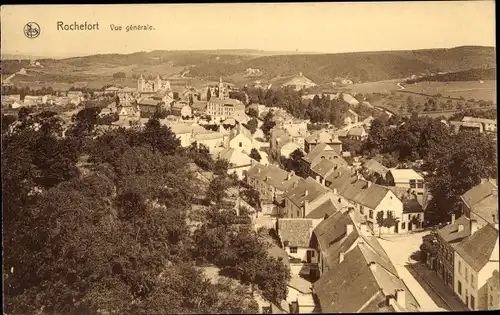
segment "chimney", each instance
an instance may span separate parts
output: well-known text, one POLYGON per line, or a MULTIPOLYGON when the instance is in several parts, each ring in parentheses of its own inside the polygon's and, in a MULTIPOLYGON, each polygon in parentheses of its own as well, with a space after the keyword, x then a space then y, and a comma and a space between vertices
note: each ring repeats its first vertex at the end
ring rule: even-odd
POLYGON ((371 261, 368 266, 369 266, 369 268, 373 271, 371 272, 376 272, 376 267, 377 269, 376 262, 372 261, 371 261))
POLYGON ((299 72, 299 76, 302 77, 303 76, 302 72, 299 72))
POLYGON ((308 196, 308 191, 307 188, 304 192, 304 197, 308 196))
POLYGON ((464 225, 460 224, 459 224, 458 228, 458 232, 462 232, 464 229, 464 225))
POLYGON ((293 184, 293 188, 296 188, 298 184, 298 181, 295 181, 293 184))
POLYGON ((346 224, 346 235, 350 235, 353 231, 354 226, 352 224, 348 224, 347 226, 346 224))
POLYGON ((337 188, 333 188, 333 192, 334 194, 338 194, 337 188))
POLYGON ((372 184, 372 182, 371 181, 367 181, 367 188, 369 188, 372 184))
POLYGON ((334 166, 334 170, 337 170, 338 166, 336 163, 334 166))
POLYGON ((406 308, 406 291, 403 289, 397 289, 395 293, 396 302, 403 308, 406 308))
POLYGON ((344 252, 340 252, 339 257, 339 264, 343 262, 345 255, 345 253, 344 252))
POLYGON ((453 224, 455 221, 455 215, 453 212, 451 215, 451 223, 453 224))
POLYGON ((471 235, 475 233, 480 228, 477 223, 477 220, 470 220, 470 233, 471 235))

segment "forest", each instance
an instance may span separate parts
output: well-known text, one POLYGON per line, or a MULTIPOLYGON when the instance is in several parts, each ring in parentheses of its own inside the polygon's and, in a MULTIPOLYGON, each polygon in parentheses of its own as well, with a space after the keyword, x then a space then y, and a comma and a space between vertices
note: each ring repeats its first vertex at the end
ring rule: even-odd
POLYGON ((65 126, 55 112, 34 113, 27 109, 20 110, 18 117, 2 115, 2 148, 3 232, 4 312, 10 314, 106 314, 255 313, 259 311, 253 293, 257 292, 269 301, 277 303, 286 296, 290 271, 283 263, 267 253, 267 244, 244 217, 233 208, 235 204, 227 193, 231 188, 239 190, 240 181, 227 174, 227 160, 213 160, 204 146, 180 147, 179 141, 168 127, 160 125, 158 118, 154 115, 143 129, 115 129, 96 136, 99 109, 86 108, 76 114, 69 126, 65 126), (214 282, 207 278, 202 271, 203 266, 217 266, 226 277, 214 282), (191 211, 194 204, 202 205, 205 209, 196 225, 191 211), (214 173, 208 184, 199 183, 199 171, 214 173), (63 127, 67 127, 66 136, 61 136, 63 127))

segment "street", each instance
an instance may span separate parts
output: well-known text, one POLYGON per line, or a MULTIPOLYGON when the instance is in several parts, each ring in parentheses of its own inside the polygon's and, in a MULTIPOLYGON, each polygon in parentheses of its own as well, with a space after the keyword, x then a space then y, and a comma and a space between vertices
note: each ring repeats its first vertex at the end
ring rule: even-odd
POLYGON ((420 305, 420 310, 426 312, 436 312, 451 311, 439 297, 439 296, 430 290, 425 290, 421 284, 422 280, 421 279, 417 279, 408 271, 407 267, 410 263, 410 256, 419 249, 423 236, 429 233, 428 231, 424 231, 401 236, 392 236, 386 239, 379 239, 379 242, 386 252, 394 265, 400 277, 405 283, 420 305))

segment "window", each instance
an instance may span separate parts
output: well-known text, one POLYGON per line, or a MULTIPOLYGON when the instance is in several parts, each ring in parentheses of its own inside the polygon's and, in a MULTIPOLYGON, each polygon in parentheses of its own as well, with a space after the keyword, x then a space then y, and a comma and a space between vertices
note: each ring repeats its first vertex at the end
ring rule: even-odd
POLYGON ((458 263, 458 270, 459 274, 462 274, 462 265, 460 260, 458 263))
POLYGON ((372 219, 373 219, 373 210, 369 210, 369 218, 372 219))
POLYGON ((364 207, 362 206, 360 206, 360 213, 363 214, 364 214, 364 207))
POLYGON ((242 142, 239 142, 239 147, 242 147, 242 142))
POLYGON ((416 188, 416 180, 411 180, 409 181, 410 187, 411 188, 416 188))
POLYGON ((470 297, 470 307, 473 311, 475 308, 475 298, 472 294, 470 297))
POLYGON ((460 296, 462 293, 462 286, 461 281, 458 281, 457 289, 460 296))
POLYGON ((314 258, 315 256, 315 251, 311 251, 311 257, 314 258))
POLYGON ((401 227, 403 230, 406 229, 406 222, 403 222, 401 226, 401 227))
POLYGON ((424 188, 424 184, 422 180, 418 180, 417 184, 417 188, 424 188))
POLYGON ((290 247, 290 253, 297 253, 297 247, 290 247))
POLYGON ((470 283, 472 288, 474 288, 474 276, 471 272, 470 277, 470 283))
POLYGON ((489 295, 489 303, 490 307, 493 307, 493 296, 491 295, 489 295))
POLYGON ((465 280, 467 284, 468 282, 468 269, 469 268, 465 267, 465 280))
POLYGON ((300 210, 297 210, 297 217, 300 217, 300 210))

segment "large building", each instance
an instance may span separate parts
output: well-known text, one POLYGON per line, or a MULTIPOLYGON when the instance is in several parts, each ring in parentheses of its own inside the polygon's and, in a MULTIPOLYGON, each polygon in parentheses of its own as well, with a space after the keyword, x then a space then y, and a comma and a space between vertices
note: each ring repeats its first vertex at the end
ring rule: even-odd
POLYGON ((317 84, 312 81, 304 76, 303 75, 301 71, 298 76, 295 76, 281 85, 284 87, 291 87, 297 91, 317 86, 317 84))
POLYGON ((142 75, 142 73, 137 82, 137 91, 141 93, 144 92, 156 92, 164 90, 171 90, 170 82, 167 80, 162 80, 159 75, 153 80, 148 80, 146 81, 142 75))
POLYGON ((234 99, 212 97, 207 103, 206 114, 210 116, 212 120, 218 123, 223 121, 239 112, 243 112, 244 114, 245 109, 245 105, 239 101, 234 99))

